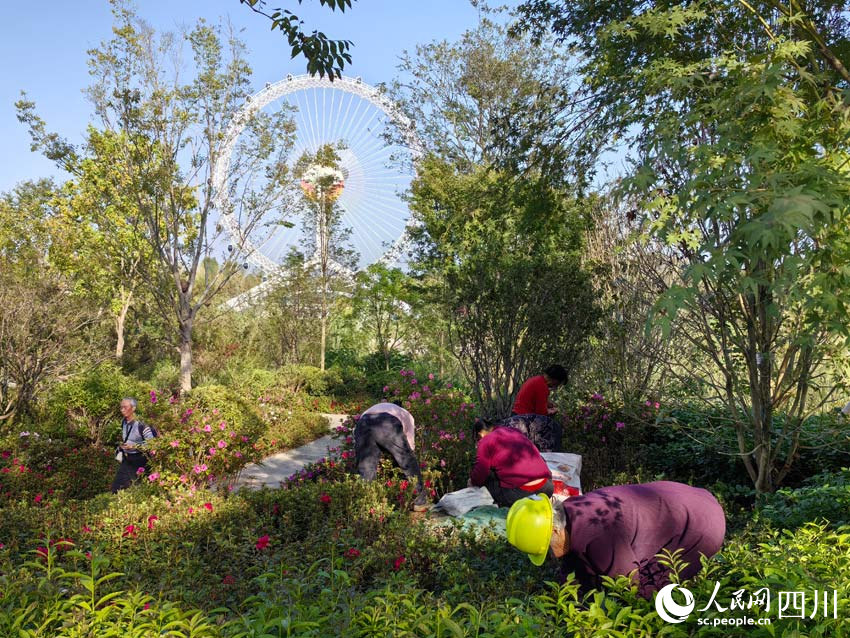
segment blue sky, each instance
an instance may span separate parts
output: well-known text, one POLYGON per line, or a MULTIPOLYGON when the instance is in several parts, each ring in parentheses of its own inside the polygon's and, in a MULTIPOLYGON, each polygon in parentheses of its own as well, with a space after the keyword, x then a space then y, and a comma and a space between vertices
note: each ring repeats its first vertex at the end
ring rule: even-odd
MULTIPOLYGON (((38 113, 47 121, 48 128, 76 143, 81 140, 92 112, 81 91, 89 84, 86 52, 111 36, 112 16, 108 0, 49 0, 43 3, 5 2, 0 10, 0 57, 4 62, 0 100, 0 133, 5 149, 0 167, 0 191, 7 191, 20 181, 50 176, 64 179, 52 163, 29 149, 30 140, 24 126, 17 121, 14 104, 23 89, 36 104, 38 113)), ((352 9, 342 14, 319 6, 318 0, 307 0, 300 6, 293 0, 269 0, 267 8, 287 7, 306 22, 309 30, 319 29, 331 38, 353 40, 352 63, 343 74, 361 77, 370 84, 390 81, 395 75, 399 57, 404 50, 414 51, 416 44, 445 39, 452 41, 478 21, 478 11, 466 0, 356 0, 352 9)), ((280 31, 270 32, 268 21, 234 0, 138 0, 137 13, 159 30, 173 30, 182 25, 191 25, 201 16, 214 23, 219 16, 229 16, 235 26, 246 29, 241 33, 249 49, 248 59, 254 70, 254 88, 259 91, 266 82, 274 82, 289 74, 305 73, 305 62, 299 58, 291 60, 286 42, 280 31)))

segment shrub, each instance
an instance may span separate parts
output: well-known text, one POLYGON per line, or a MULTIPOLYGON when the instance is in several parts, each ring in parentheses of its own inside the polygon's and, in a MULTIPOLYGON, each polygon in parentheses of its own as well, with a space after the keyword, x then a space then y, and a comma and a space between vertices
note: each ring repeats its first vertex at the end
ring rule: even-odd
POLYGON ((618 482, 613 478, 619 474, 633 475, 644 460, 644 442, 648 426, 656 420, 660 404, 650 400, 636 406, 614 406, 600 393, 594 393, 577 407, 565 412, 563 416, 564 431, 563 440, 564 450, 582 454, 582 486, 585 491, 618 482))
POLYGON ((45 404, 48 432, 63 433, 67 428, 81 432, 97 445, 113 437, 109 430, 122 420, 118 408, 121 398, 128 396, 142 398, 147 392, 143 384, 130 377, 126 376, 113 364, 107 363, 58 385, 53 388, 45 404))
POLYGON ((174 362, 168 359, 164 359, 157 362, 150 377, 150 384, 155 388, 176 393, 180 386, 179 382, 180 372, 179 366, 174 362))
POLYGON ((152 472, 149 478, 163 485, 179 484, 201 486, 213 480, 226 480, 236 475, 246 464, 260 460, 261 452, 257 442, 265 430, 265 426, 253 406, 224 386, 201 386, 182 397, 151 394, 151 419, 159 430, 159 437, 148 443, 152 458, 152 472))
POLYGON ((807 479, 804 486, 796 489, 788 488, 780 489, 776 493, 764 496, 764 500, 760 511, 761 517, 777 526, 793 529, 813 521, 825 521, 833 525, 850 524, 850 468, 845 468, 837 472, 823 472, 807 479))
POLYGON ((73 435, 58 439, 52 439, 32 432, 25 435, 8 437, 0 443, 0 498, 4 502, 28 503, 40 507, 46 507, 72 499, 86 499, 107 491, 116 469, 113 450, 91 444, 86 438, 73 435))

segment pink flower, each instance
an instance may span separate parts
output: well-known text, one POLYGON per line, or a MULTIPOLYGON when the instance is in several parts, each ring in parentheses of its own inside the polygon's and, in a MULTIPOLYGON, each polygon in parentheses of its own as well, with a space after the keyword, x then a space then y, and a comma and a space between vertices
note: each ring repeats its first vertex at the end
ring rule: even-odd
POLYGON ((150 400, 153 405, 157 402, 157 395, 155 390, 151 390, 150 393, 150 400))
POLYGON ((210 457, 211 457, 215 456, 216 452, 216 448, 211 447, 208 451, 210 457))
POLYGON ((39 503, 42 501, 42 496, 43 495, 39 494, 35 496, 34 501, 34 502, 38 504, 39 503))
POLYGON ((188 479, 186 475, 184 474, 179 477, 179 481, 182 483, 184 483, 188 481, 188 479))
POLYGON ((172 440, 170 443, 171 446, 175 448, 179 447, 180 443, 180 441, 178 440, 172 440))
POLYGON ((203 504, 203 506, 204 508, 211 512, 213 511, 213 505, 209 502, 207 502, 203 504))
POLYGON ((85 533, 91 533, 92 531, 93 530, 86 525, 84 525, 81 531, 85 533))
POLYGON ((206 464, 201 464, 199 465, 195 465, 193 469, 193 471, 197 474, 203 473, 204 472, 208 469, 206 464))
POLYGON ((433 373, 429 373, 428 375, 428 379, 431 380, 435 379, 434 378, 434 374, 433 373))
POLYGON ((189 507, 188 510, 187 509, 189 515, 195 514, 194 513, 194 509, 193 507, 189 507))
POLYGON ((148 529, 151 530, 154 528, 154 522, 158 520, 158 516, 154 515, 152 515, 148 517, 148 529))
POLYGON ((209 424, 206 424, 203 429, 206 432, 211 432, 212 428, 209 424))
POLYGON ((137 476, 142 476, 145 472, 145 468, 143 467, 139 467, 136 472, 137 476))
POLYGON ((158 472, 154 472, 148 476, 148 480, 152 482, 153 482, 159 479, 160 475, 158 472))
POLYGON ((261 551, 266 548, 270 544, 270 540, 268 535, 263 535, 257 539, 255 545, 256 549, 261 551))
POLYGON ((222 449, 226 447, 227 445, 227 443, 223 440, 219 440, 217 444, 217 448, 222 449))
POLYGON ((626 425, 622 422, 616 422, 615 426, 617 430, 620 430, 624 428, 625 426, 626 425))
POLYGON ((148 602, 149 603, 145 603, 143 607, 143 610, 149 610, 151 606, 152 605, 148 602))
POLYGON ((389 386, 387 386, 385 385, 382 390, 385 394, 386 393, 389 391, 389 386))
POLYGON ((406 561, 406 559, 404 555, 399 555, 395 560, 393 564, 393 569, 397 572, 406 561))

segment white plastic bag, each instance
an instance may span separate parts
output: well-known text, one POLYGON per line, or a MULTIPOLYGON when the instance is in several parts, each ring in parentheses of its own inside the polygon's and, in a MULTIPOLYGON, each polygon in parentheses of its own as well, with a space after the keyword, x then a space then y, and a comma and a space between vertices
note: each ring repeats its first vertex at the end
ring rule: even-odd
POLYGON ((484 487, 469 487, 445 494, 434 507, 434 509, 443 511, 452 516, 461 516, 467 512, 477 507, 489 505, 494 505, 494 501, 489 491, 484 487))

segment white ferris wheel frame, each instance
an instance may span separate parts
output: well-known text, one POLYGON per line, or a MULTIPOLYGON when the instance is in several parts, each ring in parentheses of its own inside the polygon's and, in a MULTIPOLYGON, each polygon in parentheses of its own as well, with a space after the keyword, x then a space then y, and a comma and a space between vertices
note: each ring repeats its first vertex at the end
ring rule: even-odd
MULTIPOLYGON (((212 186, 215 194, 213 202, 220 215, 220 221, 228 231, 238 249, 250 263, 265 273, 274 276, 283 274, 282 266, 260 251, 244 233, 235 217, 228 193, 227 177, 234 148, 246 125, 255 114, 272 102, 297 91, 320 88, 330 88, 354 95, 366 101, 381 111, 390 119, 401 135, 414 163, 422 156, 422 147, 412 123, 394 102, 378 89, 365 83, 359 78, 342 77, 333 80, 305 74, 296 76, 289 75, 283 80, 273 83, 267 83, 264 89, 246 98, 246 102, 234 115, 226 131, 219 155, 212 172, 212 186)), ((402 233, 377 261, 389 263, 396 259, 406 244, 408 231, 414 223, 409 218, 402 233)), ((345 270, 340 265, 336 269, 345 270)))

